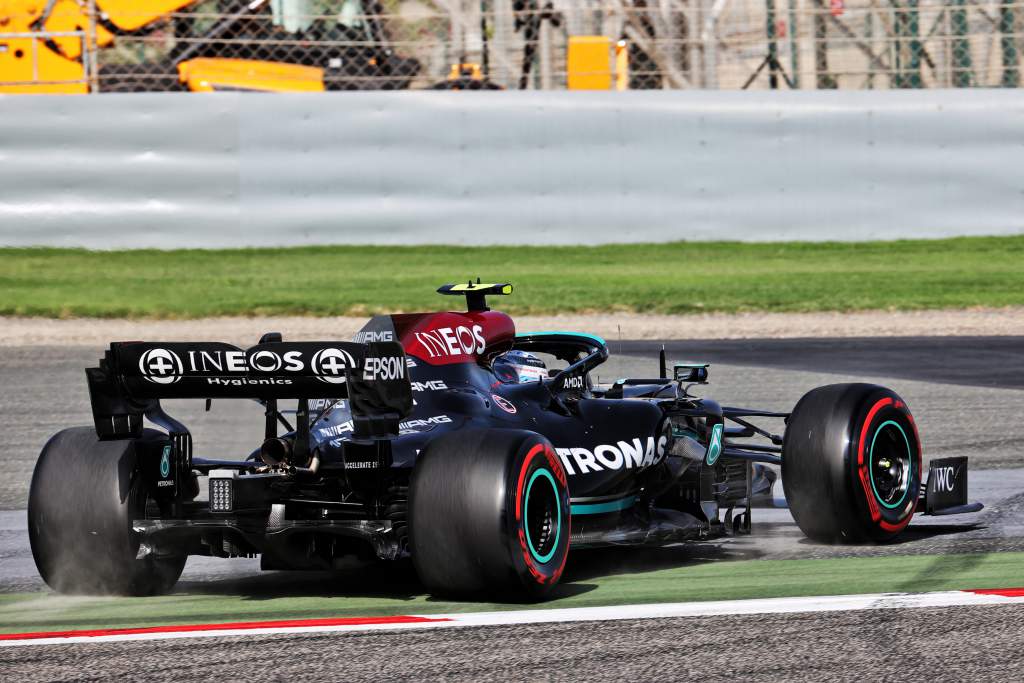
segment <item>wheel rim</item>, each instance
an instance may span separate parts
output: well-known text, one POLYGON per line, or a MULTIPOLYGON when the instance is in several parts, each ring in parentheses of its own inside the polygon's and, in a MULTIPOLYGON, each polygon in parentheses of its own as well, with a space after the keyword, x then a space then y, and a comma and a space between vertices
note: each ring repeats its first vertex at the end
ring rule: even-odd
POLYGON ((869 454, 870 477, 873 493, 880 504, 889 509, 895 509, 902 505, 906 499, 913 479, 914 468, 909 441, 903 428, 896 421, 888 420, 879 425, 872 439, 869 454))
POLYGON ((559 504, 558 491, 554 477, 547 469, 541 468, 534 471, 527 484, 525 499, 525 514, 523 522, 528 547, 532 556, 537 562, 542 564, 551 560, 556 552, 560 535, 561 519, 561 510, 559 504))

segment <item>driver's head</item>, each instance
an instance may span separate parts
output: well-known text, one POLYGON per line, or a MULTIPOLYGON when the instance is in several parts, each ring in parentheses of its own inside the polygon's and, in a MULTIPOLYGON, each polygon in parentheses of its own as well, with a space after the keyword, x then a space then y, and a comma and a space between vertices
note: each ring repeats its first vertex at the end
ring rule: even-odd
POLYGON ((547 370, 544 361, 530 353, 518 350, 512 350, 498 357, 493 361, 492 368, 496 376, 502 381, 508 383, 518 383, 539 381, 547 377, 547 370))

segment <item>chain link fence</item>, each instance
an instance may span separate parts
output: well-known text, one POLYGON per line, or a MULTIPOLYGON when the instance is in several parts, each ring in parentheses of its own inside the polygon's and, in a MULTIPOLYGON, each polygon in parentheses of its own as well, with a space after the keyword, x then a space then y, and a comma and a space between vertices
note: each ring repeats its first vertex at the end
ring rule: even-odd
POLYGON ((0 91, 33 83, 88 82, 92 92, 190 90, 321 90, 447 88, 565 89, 752 88, 846 89, 952 87, 1019 87, 1024 34, 1024 0, 200 0, 5 0, 0 7, 0 91), (35 64, 26 71, 24 60, 31 50, 35 64), (69 34, 86 37, 77 49, 69 34))

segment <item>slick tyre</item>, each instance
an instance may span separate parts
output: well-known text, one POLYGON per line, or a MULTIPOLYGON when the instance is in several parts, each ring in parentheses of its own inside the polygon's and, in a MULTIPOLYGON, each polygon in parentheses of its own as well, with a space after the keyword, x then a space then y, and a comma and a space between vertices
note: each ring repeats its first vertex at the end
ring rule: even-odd
POLYGON ((814 389, 800 399, 789 418, 783 444, 782 471, 784 491, 793 517, 804 534, 813 540, 829 543, 886 542, 894 539, 908 524, 915 511, 921 483, 921 447, 914 420, 905 402, 890 389, 870 384, 834 384, 814 389))
POLYGON ((92 427, 65 429, 52 437, 43 449, 33 473, 28 504, 29 540, 37 569, 48 586, 61 593, 84 594, 152 595, 168 592, 177 581, 184 567, 186 556, 136 559, 140 543, 131 529, 132 521, 145 515, 147 497, 139 475, 138 458, 166 444, 166 435, 147 429, 140 440, 99 441, 92 427))
POLYGON ((483 429, 461 431, 439 437, 428 445, 414 468, 410 488, 410 545, 414 566, 421 580, 431 592, 451 595, 490 594, 500 599, 537 600, 547 595, 560 579, 569 549, 570 527, 570 504, 565 472, 549 441, 534 432, 516 430, 483 429))

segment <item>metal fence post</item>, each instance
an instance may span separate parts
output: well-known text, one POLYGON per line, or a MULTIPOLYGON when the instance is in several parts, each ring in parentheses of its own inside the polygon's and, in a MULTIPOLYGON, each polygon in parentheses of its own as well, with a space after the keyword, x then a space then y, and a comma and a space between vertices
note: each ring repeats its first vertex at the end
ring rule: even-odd
POLYGON ((797 14, 796 7, 797 0, 788 0, 788 16, 789 30, 788 35, 789 39, 790 53, 791 79, 793 83, 794 89, 799 89, 800 85, 799 55, 797 14))
POLYGON ((702 13, 702 28, 700 36, 702 56, 703 75, 702 84, 705 89, 718 89, 718 51, 717 18, 719 13, 724 6, 726 0, 705 0, 701 3, 702 13))
POLYGON ((1013 9, 1013 0, 1003 0, 1000 6, 1000 15, 999 30, 1001 35, 1000 42, 1003 69, 1001 83, 1002 87, 1020 87, 1020 75, 1015 33, 1015 19, 1013 9))
POLYGON ((896 0, 889 0, 895 10, 893 17, 894 38, 892 44, 892 58, 893 72, 891 82, 891 87, 896 88, 901 88, 906 87, 904 83, 904 51, 906 30, 904 13, 896 0))
POLYGON ((953 74, 952 83, 954 87, 968 87, 972 85, 973 78, 971 73, 972 63, 969 41, 966 37, 968 33, 968 26, 964 0, 953 0, 953 6, 950 11, 950 19, 952 32, 955 37, 951 43, 953 62, 953 74))
POLYGON ((922 88, 921 69, 923 46, 919 38, 920 35, 919 0, 908 0, 908 6, 912 9, 909 13, 909 20, 908 27, 911 38, 910 43, 910 74, 909 87, 914 88, 922 88))
POLYGON ((902 6, 893 0, 892 4, 897 10, 895 14, 895 26, 897 38, 895 42, 895 57, 896 73, 893 80, 894 88, 918 88, 922 87, 920 70, 922 47, 919 37, 919 23, 918 0, 907 0, 906 5, 902 6))
POLYGON ((84 53, 87 57, 86 62, 86 75, 89 85, 89 93, 94 94, 99 93, 98 66, 97 13, 96 0, 89 0, 88 5, 88 29, 84 47, 84 53))
MULTIPOLYGON (((865 16, 864 35, 865 42, 874 52, 874 15, 873 11, 868 11, 865 16)), ((874 89, 874 84, 875 70, 869 67, 866 80, 866 85, 867 89, 874 89)))
POLYGON ((539 50, 538 69, 540 78, 538 87, 542 90, 551 90, 553 82, 552 73, 553 67, 552 44, 550 21, 542 21, 539 28, 538 43, 539 41, 539 50))
POLYGON ((814 39, 816 82, 816 89, 835 89, 838 85, 836 80, 828 71, 827 34, 827 26, 825 12, 827 11, 826 0, 814 0, 814 39))
POLYGON ((775 4, 774 0, 766 0, 766 24, 768 43, 768 49, 769 85, 770 89, 774 90, 778 88, 778 49, 776 37, 775 12, 775 4))

